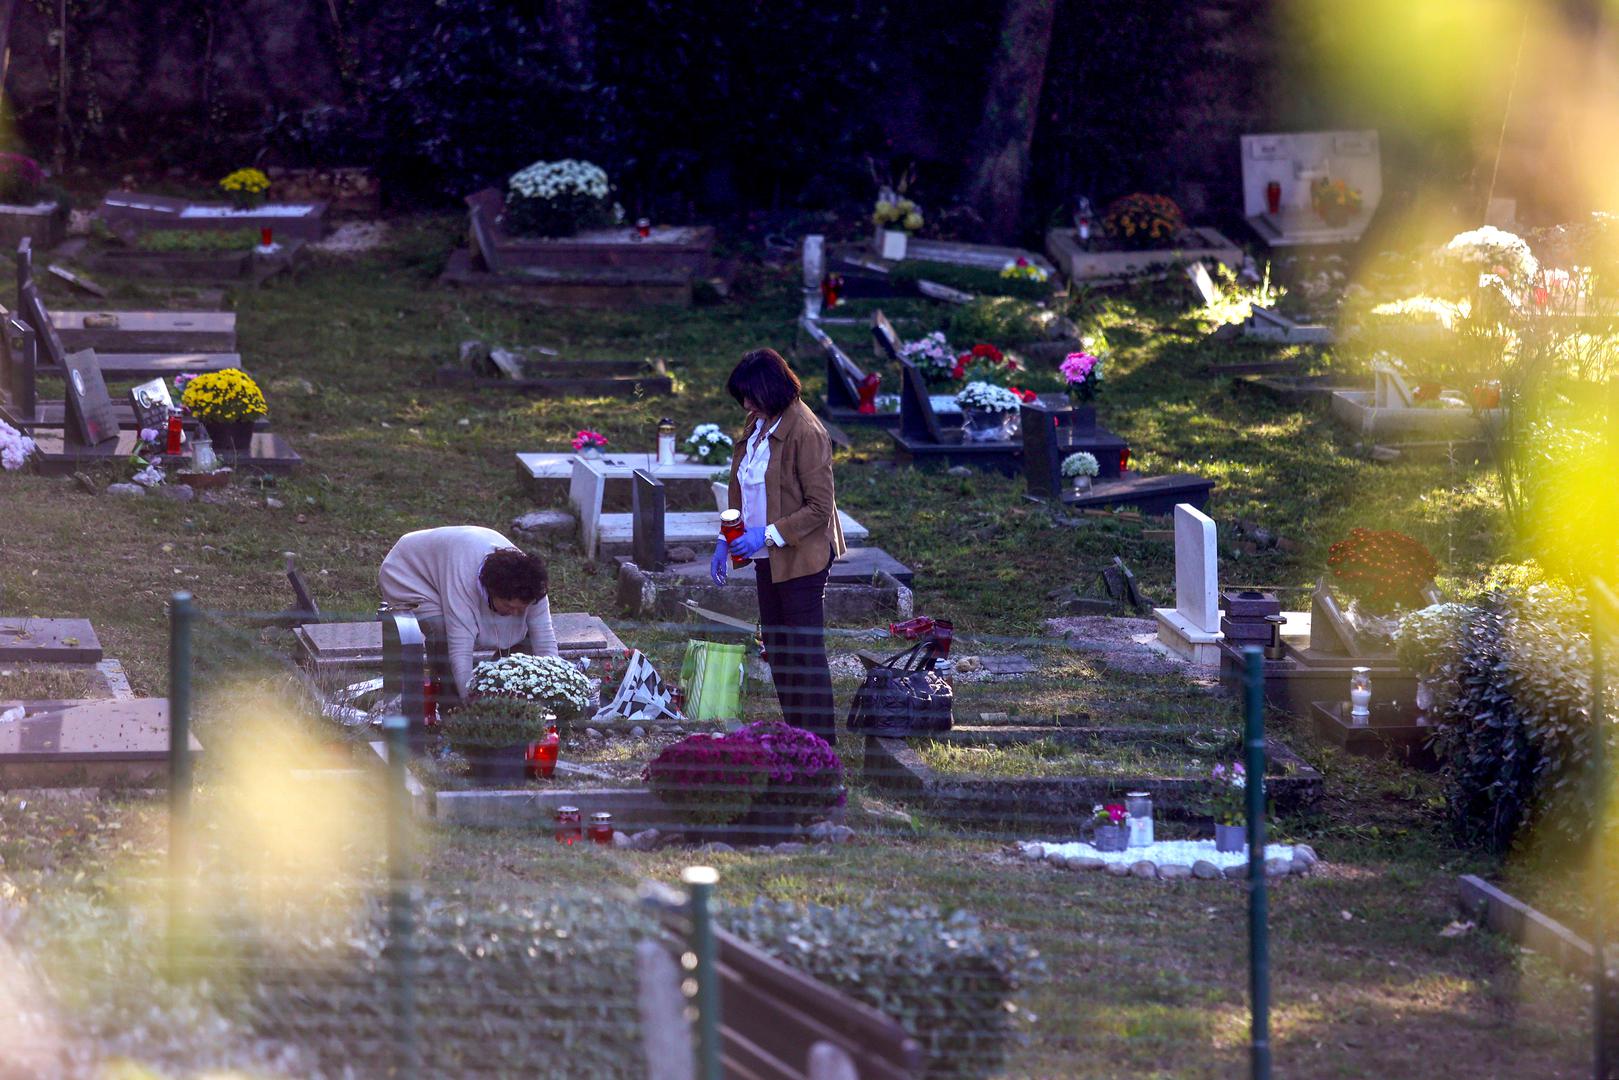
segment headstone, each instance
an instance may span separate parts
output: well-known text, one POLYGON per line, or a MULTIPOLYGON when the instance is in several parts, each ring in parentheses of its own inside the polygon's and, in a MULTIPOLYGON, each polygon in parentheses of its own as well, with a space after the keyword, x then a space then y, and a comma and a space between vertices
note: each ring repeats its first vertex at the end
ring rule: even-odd
POLYGON ((1220 294, 1204 264, 1200 261, 1194 261, 1187 268, 1186 272, 1188 277, 1205 306, 1213 306, 1219 302, 1220 294))
POLYGON ((296 565, 296 554, 290 551, 284 553, 286 577, 294 593, 297 610, 318 619, 321 613, 305 581, 296 565))
POLYGON ((806 289, 818 290, 825 276, 826 270, 825 243, 824 236, 817 234, 810 234, 805 236, 803 243, 802 263, 803 271, 803 284, 806 289))
POLYGON ((526 374, 522 357, 516 353, 508 350, 493 347, 489 352, 489 359, 498 371, 509 379, 518 380, 524 379, 526 374))
POLYGON ((879 357, 898 362, 900 358, 900 339, 890 321, 880 309, 873 313, 872 333, 879 357))
POLYGON ((24 290, 21 316, 34 330, 38 349, 44 353, 44 362, 59 369, 64 365, 65 347, 35 286, 31 282, 24 290))
POLYGON ((9 391, 12 410, 23 419, 35 417, 37 408, 36 371, 37 367, 36 339, 33 330, 19 318, 9 317, 4 320, 3 354, 6 369, 3 387, 9 391))
POLYGON ((907 439, 942 444, 947 441, 943 428, 934 412, 926 384, 919 370, 910 362, 901 360, 902 383, 901 392, 901 432, 907 439))
POLYGON ((1334 655, 1361 656, 1363 651, 1358 635, 1339 606, 1333 593, 1324 578, 1318 581, 1312 596, 1310 635, 1310 651, 1334 655))
POLYGON ((12 662, 41 662, 91 664, 99 663, 103 658, 102 647, 90 622, 82 619, 0 617, 0 664, 12 662))
POLYGON ((1180 504, 1175 507, 1174 517, 1176 561, 1176 609, 1192 627, 1204 633, 1217 633, 1219 629, 1217 570, 1218 549, 1215 522, 1188 504, 1180 504))
POLYGON ((802 322, 806 331, 822 348, 826 356, 827 367, 828 403, 834 408, 852 411, 858 408, 859 400, 859 385, 866 375, 843 351, 815 321, 805 318, 802 322))
POLYGON ((666 493, 661 481, 637 468, 632 475, 632 556, 637 566, 646 571, 662 570, 667 564, 665 545, 665 523, 666 493))
POLYGON ((589 459, 578 457, 574 459, 568 499, 579 519, 580 541, 587 559, 594 560, 598 549, 600 523, 606 480, 605 472, 589 459))
POLYGON ((86 349, 65 357, 66 385, 66 408, 72 427, 84 446, 94 446, 119 436, 119 423, 93 350, 86 349))
POLYGON ((1060 499, 1062 492, 1061 459, 1056 416, 1041 403, 1022 403, 1020 408, 1024 475, 1029 494, 1042 498, 1060 499))
POLYGON ((469 212, 469 223, 472 247, 486 270, 492 273, 500 273, 504 264, 499 252, 491 225, 485 218, 483 208, 474 205, 469 212))
POLYGON ((92 280, 55 263, 51 263, 47 267, 48 272, 73 287, 90 295, 100 298, 106 298, 108 294, 106 289, 92 280))
POLYGON ((162 436, 174 407, 167 381, 160 377, 133 387, 130 392, 137 430, 148 428, 157 429, 162 436))
POLYGON ((1398 408, 1414 408, 1416 403, 1414 395, 1401 374, 1387 365, 1379 364, 1374 367, 1374 407, 1379 409, 1398 408))
POLYGON ((1276 245, 1318 243, 1355 238, 1362 234, 1381 202, 1382 182, 1378 131, 1372 130, 1297 132, 1244 135, 1240 136, 1244 215, 1266 241, 1276 245), (1329 225, 1311 207, 1311 184, 1318 179, 1344 182, 1361 193, 1363 208, 1341 225, 1329 225), (1271 184, 1277 185, 1280 205, 1278 214, 1269 212, 1267 190, 1271 184))

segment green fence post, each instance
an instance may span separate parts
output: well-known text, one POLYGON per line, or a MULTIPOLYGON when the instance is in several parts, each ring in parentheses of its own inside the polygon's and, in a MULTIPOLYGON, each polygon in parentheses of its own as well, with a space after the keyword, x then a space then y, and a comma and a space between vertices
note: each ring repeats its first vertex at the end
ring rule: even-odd
POLYGON ((689 892, 691 931, 690 948, 696 959, 695 977, 697 984, 699 1077, 703 1080, 722 1080, 720 1033, 720 1000, 715 941, 710 908, 713 889, 717 881, 717 873, 712 867, 687 867, 682 874, 682 880, 689 892))
POLYGON ((1244 648, 1245 666, 1245 767, 1246 771, 1250 956, 1251 1036, 1251 1075, 1257 1080, 1268 1080, 1271 1073, 1271 1052, 1268 1028, 1269 999, 1268 940, 1264 813, 1265 805, 1264 673, 1262 649, 1251 646, 1244 648))
POLYGON ((180 974, 186 938, 187 880, 191 867, 190 815, 193 777, 189 747, 193 665, 192 642, 195 610, 191 593, 181 591, 173 594, 170 601, 169 680, 168 711, 169 733, 169 815, 168 956, 171 975, 180 974))
POLYGON ((1609 796, 1611 789, 1607 760, 1605 644, 1619 626, 1619 600, 1602 579, 1593 579, 1591 591, 1590 635, 1591 649, 1591 715, 1592 731, 1590 763, 1597 795, 1590 845, 1589 883, 1591 940, 1593 955, 1593 1075, 1599 1080, 1609 1080, 1614 1072, 1610 1053, 1612 992, 1606 961, 1606 929, 1605 904, 1611 901, 1607 890, 1606 847, 1609 796))
POLYGON ((411 825, 411 800, 406 781, 409 753, 409 724, 404 716, 395 714, 384 719, 388 757, 388 801, 387 826, 389 893, 389 954, 393 962, 395 1048, 401 1074, 415 1076, 420 1066, 415 1026, 414 980, 416 959, 413 936, 411 825))

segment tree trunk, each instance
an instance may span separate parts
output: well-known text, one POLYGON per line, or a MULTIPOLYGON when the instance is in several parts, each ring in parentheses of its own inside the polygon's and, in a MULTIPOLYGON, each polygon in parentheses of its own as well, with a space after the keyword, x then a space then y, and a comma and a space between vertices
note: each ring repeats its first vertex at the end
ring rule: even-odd
POLYGON ((0 0, 0 91, 3 91, 5 79, 9 69, 11 32, 19 0, 0 0))
POLYGON ((1031 166, 1031 145, 1035 129, 1055 14, 1055 0, 1006 0, 1001 32, 974 147, 976 165, 967 190, 967 201, 984 223, 989 239, 1006 242, 1015 239, 1022 215, 1023 196, 1031 166))

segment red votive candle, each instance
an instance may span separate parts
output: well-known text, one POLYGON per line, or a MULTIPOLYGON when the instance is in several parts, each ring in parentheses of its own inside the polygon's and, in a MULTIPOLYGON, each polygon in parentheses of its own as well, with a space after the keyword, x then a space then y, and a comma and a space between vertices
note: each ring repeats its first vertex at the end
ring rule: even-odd
POLYGON ((261 228, 261 246, 266 247, 271 247, 273 238, 272 228, 267 225, 261 228))
POLYGON ((1271 181, 1267 183, 1265 192, 1267 209, 1268 213, 1275 215, 1279 213, 1281 204, 1281 184, 1277 181, 1271 181))
POLYGON ((612 822, 612 814, 605 812, 597 812, 592 815, 589 831, 589 836, 592 842, 602 845, 612 846, 614 829, 612 822))
POLYGON ((643 239, 649 238, 651 230, 651 224, 650 219, 643 217, 636 220, 636 228, 638 236, 643 239))
POLYGON ((172 455, 180 455, 182 448, 182 421, 179 415, 171 414, 168 421, 166 441, 166 453, 172 455))
POLYGON ((561 806, 556 809, 555 818, 556 823, 555 838, 558 843, 571 846, 582 839, 581 815, 579 809, 573 806, 561 806))
POLYGON ((876 413, 875 397, 880 386, 881 377, 875 373, 868 373, 858 386, 859 400, 857 410, 860 414, 870 415, 876 413))
POLYGON ((1130 452, 1128 448, 1120 448, 1119 455, 1119 465, 1121 473, 1128 470, 1130 462, 1130 452))
MULTIPOLYGON (((729 542, 741 537, 747 531, 740 510, 728 509, 721 514, 720 525, 721 534, 729 542)), ((748 558, 732 555, 731 560, 733 567, 743 567, 747 562, 748 558)))
POLYGON ((556 727, 552 726, 542 740, 529 743, 525 754, 526 774, 529 779, 548 779, 552 777, 559 756, 560 740, 556 727))

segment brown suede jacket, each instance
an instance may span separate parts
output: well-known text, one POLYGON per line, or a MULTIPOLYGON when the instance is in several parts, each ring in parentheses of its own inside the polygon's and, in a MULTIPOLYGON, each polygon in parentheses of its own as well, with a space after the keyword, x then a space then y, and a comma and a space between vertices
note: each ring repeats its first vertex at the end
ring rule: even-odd
MULTIPOLYGON (((770 439, 770 455, 765 482, 769 522, 745 522, 749 526, 774 524, 787 546, 768 548, 772 580, 778 582, 818 573, 847 549, 835 503, 831 441, 824 427, 801 399, 790 405, 770 439)), ((730 507, 741 508, 742 501, 737 472, 758 415, 750 413, 733 449, 728 498, 730 507)))

